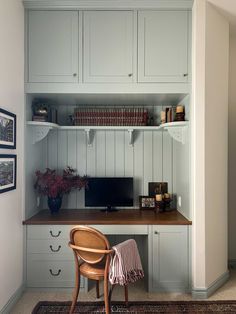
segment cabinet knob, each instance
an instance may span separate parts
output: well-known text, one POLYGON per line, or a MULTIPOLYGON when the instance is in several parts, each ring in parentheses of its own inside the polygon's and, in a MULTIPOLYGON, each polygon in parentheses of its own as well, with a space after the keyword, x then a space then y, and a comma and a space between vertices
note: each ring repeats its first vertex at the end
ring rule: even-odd
POLYGON ((130 73, 128 75, 129 77, 133 77, 131 76, 134 74, 130 73))
POLYGON ((188 73, 184 73, 183 76, 186 77, 188 76, 188 73))
POLYGON ((77 73, 73 73, 73 77, 76 77, 77 75, 77 73))
POLYGON ((157 235, 160 233, 157 231, 155 231, 154 234, 157 235))

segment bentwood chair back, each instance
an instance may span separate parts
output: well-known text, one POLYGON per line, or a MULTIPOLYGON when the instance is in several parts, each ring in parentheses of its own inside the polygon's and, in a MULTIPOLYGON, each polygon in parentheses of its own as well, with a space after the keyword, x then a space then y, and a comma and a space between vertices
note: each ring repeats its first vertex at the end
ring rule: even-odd
MULTIPOLYGON (((70 313, 73 313, 75 307, 79 292, 80 284, 80 275, 90 279, 96 280, 96 284, 97 298, 100 298, 99 291, 99 281, 104 279, 104 298, 105 304, 106 314, 110 313, 109 297, 108 288, 108 278, 110 261, 111 255, 113 251, 110 247, 109 241, 102 233, 95 229, 87 226, 76 226, 71 230, 70 235, 70 240, 69 245, 73 250, 75 261, 76 274, 75 289, 72 303, 70 313)), ((125 298, 127 304, 128 298, 127 286, 125 286, 125 298)))

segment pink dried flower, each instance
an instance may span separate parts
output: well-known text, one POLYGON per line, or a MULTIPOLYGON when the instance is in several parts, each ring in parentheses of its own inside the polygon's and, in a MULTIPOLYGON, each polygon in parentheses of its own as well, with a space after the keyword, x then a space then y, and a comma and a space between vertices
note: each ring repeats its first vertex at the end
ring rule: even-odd
POLYGON ((76 170, 70 167, 66 167, 63 171, 62 175, 57 174, 55 170, 48 169, 47 167, 44 173, 38 170, 35 172, 36 176, 36 181, 34 187, 40 194, 55 198, 62 195, 70 193, 71 190, 76 189, 80 190, 84 187, 87 187, 87 176, 80 176, 76 174, 76 170))

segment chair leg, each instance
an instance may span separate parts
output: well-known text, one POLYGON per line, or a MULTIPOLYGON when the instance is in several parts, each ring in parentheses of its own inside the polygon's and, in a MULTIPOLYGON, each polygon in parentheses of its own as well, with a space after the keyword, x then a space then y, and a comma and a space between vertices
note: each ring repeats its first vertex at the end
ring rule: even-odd
POLYGON ((105 306, 105 310, 106 314, 110 314, 110 304, 109 300, 108 287, 108 278, 106 275, 104 278, 104 296, 105 306))
POLYGON ((97 298, 100 298, 99 285, 99 280, 97 280, 96 283, 96 294, 97 298))
POLYGON ((70 312, 68 313, 72 314, 75 308, 75 307, 79 293, 80 285, 80 274, 79 271, 76 275, 76 279, 74 292, 73 297, 72 306, 71 304, 70 312))
POLYGON ((127 307, 128 305, 128 286, 126 285, 124 285, 125 297, 125 303, 127 307))

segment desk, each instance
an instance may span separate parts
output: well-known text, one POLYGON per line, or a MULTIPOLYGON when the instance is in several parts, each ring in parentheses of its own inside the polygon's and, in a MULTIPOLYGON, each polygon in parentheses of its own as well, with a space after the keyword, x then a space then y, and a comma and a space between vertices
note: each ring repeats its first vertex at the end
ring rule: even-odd
MULTIPOLYGON (((62 210, 57 215, 51 215, 48 210, 44 210, 23 222, 26 226, 27 232, 27 287, 45 288, 52 287, 63 288, 70 288, 74 286, 74 266, 73 255, 67 244, 69 239, 69 231, 74 225, 83 224, 89 225, 114 238, 116 243, 127 238, 133 238, 137 241, 148 284, 149 291, 165 291, 185 292, 189 290, 189 228, 192 223, 177 211, 156 214, 156 213, 150 210, 141 211, 137 209, 121 210, 117 212, 107 213, 92 209, 62 210)), ((82 286, 87 286, 82 278, 82 286)))

